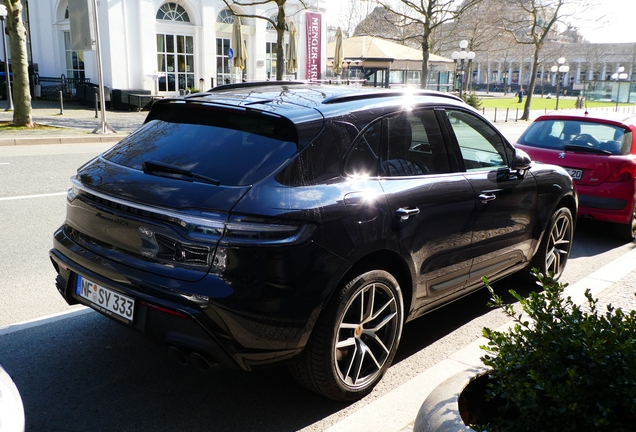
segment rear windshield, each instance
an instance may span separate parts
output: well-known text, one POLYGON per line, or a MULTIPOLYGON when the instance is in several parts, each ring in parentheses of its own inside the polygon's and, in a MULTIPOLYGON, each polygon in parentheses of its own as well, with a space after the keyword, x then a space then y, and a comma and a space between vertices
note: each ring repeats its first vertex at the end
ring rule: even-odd
POLYGON ((157 162, 188 171, 196 175, 216 179, 222 185, 232 185, 241 186, 253 184, 263 179, 271 174, 298 151, 296 130, 291 123, 284 119, 256 113, 199 109, 192 109, 181 105, 160 113, 102 156, 113 163, 141 170, 145 162, 157 162))
POLYGON ((575 120, 544 120, 535 122, 526 130, 518 140, 519 144, 548 149, 564 150, 566 145, 570 148, 577 146, 587 147, 617 155, 630 154, 632 138, 631 132, 621 127, 600 123, 575 120))

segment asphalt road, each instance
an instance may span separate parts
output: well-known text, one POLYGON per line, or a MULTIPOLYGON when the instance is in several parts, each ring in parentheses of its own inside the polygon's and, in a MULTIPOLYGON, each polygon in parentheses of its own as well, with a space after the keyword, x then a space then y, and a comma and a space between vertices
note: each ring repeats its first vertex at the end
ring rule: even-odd
MULTIPOLYGON (((407 325, 394 364, 376 390, 362 401, 349 405, 329 401, 298 386, 283 367, 248 373, 229 370, 202 373, 190 367, 182 367, 169 357, 166 349, 143 340, 140 335, 92 311, 81 308, 63 320, 40 321, 36 326, 16 331, 10 325, 70 310, 54 288, 55 273, 47 257, 53 232, 64 220, 65 192, 77 167, 107 147, 103 145, 0 147, 0 222, 2 229, 0 250, 0 361, 13 377, 23 397, 28 431, 161 431, 166 430, 321 431, 392 390, 477 338, 485 325, 495 329, 509 320, 499 312, 489 309, 487 292, 482 290, 407 325)), ((620 255, 630 247, 614 240, 606 226, 592 223, 577 230, 574 247, 563 281, 573 283, 620 255)), ((501 294, 512 288, 526 294, 534 286, 509 278, 494 285, 501 294)))

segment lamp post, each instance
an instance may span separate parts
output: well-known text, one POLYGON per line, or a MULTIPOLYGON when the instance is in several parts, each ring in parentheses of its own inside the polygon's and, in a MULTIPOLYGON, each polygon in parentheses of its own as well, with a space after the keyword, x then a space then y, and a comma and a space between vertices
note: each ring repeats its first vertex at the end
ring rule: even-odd
POLYGON ((7 101, 7 106, 5 111, 11 111, 14 109, 13 104, 11 89, 9 70, 6 41, 5 27, 5 23, 4 21, 8 14, 7 9, 5 5, 0 5, 0 21, 2 21, 2 29, 3 49, 4 53, 5 73, 7 101))
POLYGON ((564 64, 566 60, 563 56, 557 60, 558 65, 553 65, 550 70, 553 74, 558 72, 557 76, 556 91, 556 105, 555 110, 559 109, 559 96, 560 89, 559 91, 560 83, 561 79, 564 78, 565 73, 569 72, 569 66, 564 64))
MULTIPOLYGON (((475 57, 475 53, 472 51, 466 51, 468 45, 468 41, 462 40, 459 44, 461 51, 459 52, 455 51, 450 55, 454 61, 456 65, 456 69, 460 70, 460 92, 459 96, 463 99, 462 93, 463 93, 464 80, 463 78, 465 70, 464 68, 466 59, 470 65, 475 57), (457 62, 459 59, 459 68, 457 68, 457 62)), ((470 70, 470 66, 468 69, 470 70)))
POLYGON ((616 81, 618 86, 617 91, 616 102, 616 106, 615 110, 617 113, 618 109, 619 102, 620 88, 620 80, 622 80, 627 79, 628 75, 624 72, 625 68, 621 66, 617 69, 617 72, 612 75, 612 79, 616 81))

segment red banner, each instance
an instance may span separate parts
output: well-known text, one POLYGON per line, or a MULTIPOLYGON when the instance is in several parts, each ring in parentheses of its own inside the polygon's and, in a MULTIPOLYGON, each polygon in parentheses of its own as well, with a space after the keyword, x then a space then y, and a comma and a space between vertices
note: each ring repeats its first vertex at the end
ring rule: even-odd
POLYGON ((320 14, 307 12, 306 15, 306 54, 306 80, 319 80, 321 72, 321 52, 322 54, 321 43, 322 15, 320 14))

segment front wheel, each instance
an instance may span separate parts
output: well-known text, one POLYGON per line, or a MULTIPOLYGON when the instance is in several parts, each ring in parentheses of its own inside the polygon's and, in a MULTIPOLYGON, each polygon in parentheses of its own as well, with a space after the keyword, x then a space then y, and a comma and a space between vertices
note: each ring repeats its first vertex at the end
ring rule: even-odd
POLYGON ((305 386, 334 400, 349 401, 360 399, 370 392, 380 380, 390 365, 396 352, 401 335, 404 315, 401 291, 395 278, 385 270, 372 270, 356 276, 334 296, 319 318, 308 343, 301 355, 292 361, 289 368, 295 379, 305 386))
POLYGON ((561 207, 555 211, 551 218, 547 231, 545 232, 538 251, 533 259, 531 267, 536 268, 543 274, 551 274, 554 279, 558 280, 561 276, 565 268, 571 249, 574 230, 572 214, 567 207, 561 207))
POLYGON ((626 224, 617 224, 614 226, 616 235, 619 239, 629 242, 632 242, 636 237, 636 205, 635 205, 632 213, 631 222, 626 224))

